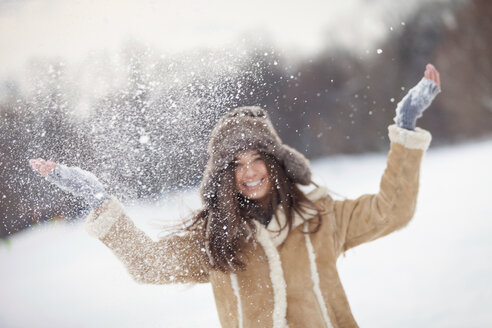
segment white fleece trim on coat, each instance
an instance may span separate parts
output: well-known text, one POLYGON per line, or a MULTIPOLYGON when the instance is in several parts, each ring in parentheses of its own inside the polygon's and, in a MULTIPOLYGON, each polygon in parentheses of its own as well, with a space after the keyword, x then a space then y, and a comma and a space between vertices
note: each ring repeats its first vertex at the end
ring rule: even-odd
POLYGON ((239 291, 240 291, 239 286, 238 279, 236 274, 232 273, 230 276, 232 287, 237 300, 237 307, 238 317, 237 315, 238 321, 238 326, 239 328, 243 328, 243 322, 242 305, 240 296, 239 291))
POLYGON ((100 239, 104 238, 118 218, 124 215, 124 210, 122 205, 115 196, 111 196, 99 207, 104 209, 101 213, 97 214, 96 210, 92 210, 89 214, 86 220, 84 227, 87 232, 91 235, 95 237, 100 239))
POLYGON ((420 149, 426 151, 430 144, 432 137, 429 131, 416 127, 415 130, 409 130, 399 127, 395 124, 391 124, 393 125, 388 126, 388 135, 391 142, 395 142, 401 144, 407 148, 414 149, 420 149))
POLYGON ((313 290, 315 294, 321 309, 325 323, 328 328, 333 328, 333 326, 329 316, 326 304, 321 292, 319 274, 317 269, 316 260, 316 256, 311 242, 310 235, 306 232, 309 232, 308 225, 304 224, 305 239, 308 256, 310 264, 311 277, 313 284, 313 290))
POLYGON ((257 227, 256 237, 258 242, 262 245, 268 260, 271 281, 274 297, 274 307, 272 315, 273 323, 273 328, 283 328, 288 327, 286 319, 287 306, 286 283, 284 276, 279 253, 274 245, 273 241, 270 237, 268 231, 259 222, 255 221, 256 229, 257 227))

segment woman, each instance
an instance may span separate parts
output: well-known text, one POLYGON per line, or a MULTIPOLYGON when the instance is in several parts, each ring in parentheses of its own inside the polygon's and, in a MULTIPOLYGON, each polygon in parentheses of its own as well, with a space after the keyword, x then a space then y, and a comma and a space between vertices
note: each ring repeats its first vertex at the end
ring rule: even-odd
POLYGON ((308 185, 312 182, 309 163, 303 155, 281 142, 265 111, 258 107, 244 107, 236 109, 222 117, 213 130, 208 147, 209 158, 200 189, 204 209, 195 215, 185 234, 174 234, 156 243, 134 226, 115 197, 107 195, 95 176, 78 168, 71 168, 40 159, 31 160, 31 166, 58 186, 78 196, 83 196, 93 209, 87 218, 85 226, 88 232, 98 238, 114 252, 126 266, 129 272, 138 282, 159 284, 211 282, 221 325, 227 327, 357 327, 337 272, 336 261, 340 254, 353 247, 386 235, 405 226, 413 216, 417 199, 421 158, 431 142, 430 132, 415 127, 416 121, 440 91, 440 83, 438 71, 430 64, 426 66, 425 77, 398 104, 393 124, 388 127, 391 146, 378 194, 365 194, 354 200, 333 200, 322 186, 305 195, 296 184, 308 185))

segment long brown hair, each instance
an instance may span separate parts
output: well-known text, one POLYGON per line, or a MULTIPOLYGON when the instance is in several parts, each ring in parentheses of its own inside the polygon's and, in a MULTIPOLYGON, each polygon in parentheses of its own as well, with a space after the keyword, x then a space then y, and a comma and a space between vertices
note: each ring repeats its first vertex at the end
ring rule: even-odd
MULTIPOLYGON (((246 265, 238 256, 245 248, 250 240, 255 234, 256 230, 253 220, 264 222, 272 217, 281 204, 284 211, 287 223, 279 229, 292 229, 295 212, 302 218, 306 206, 313 209, 318 209, 287 175, 284 168, 273 155, 259 152, 266 165, 272 187, 267 208, 262 208, 258 202, 246 198, 237 191, 235 179, 235 165, 228 165, 219 175, 218 182, 220 186, 218 194, 211 197, 209 203, 191 219, 191 223, 184 228, 188 230, 200 230, 203 238, 203 245, 208 255, 209 264, 212 269, 228 273, 246 269, 246 265)), ((311 233, 317 232, 321 224, 321 216, 318 214, 318 223, 311 233)))

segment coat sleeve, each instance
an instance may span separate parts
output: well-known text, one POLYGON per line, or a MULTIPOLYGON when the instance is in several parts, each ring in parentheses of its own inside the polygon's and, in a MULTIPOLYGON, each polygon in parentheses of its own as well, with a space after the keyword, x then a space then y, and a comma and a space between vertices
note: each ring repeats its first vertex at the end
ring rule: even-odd
POLYGON ((197 232, 188 232, 183 235, 173 235, 159 241, 154 241, 143 232, 135 227, 132 221, 125 215, 122 204, 112 195, 101 207, 91 212, 86 220, 85 228, 88 233, 102 241, 123 263, 132 277, 139 283, 161 284, 172 283, 193 283, 208 282, 208 272, 205 260, 205 255, 200 244, 197 232))
POLYGON ((387 165, 380 182, 379 192, 375 194, 365 194, 355 199, 340 200, 330 201, 335 220, 334 224, 335 234, 335 247, 338 254, 363 243, 371 241, 402 228, 408 224, 415 212, 419 185, 419 176, 421 160, 431 141, 431 134, 427 131, 418 127, 414 130, 406 130, 394 124, 388 127, 389 137, 391 143, 387 161, 387 165))

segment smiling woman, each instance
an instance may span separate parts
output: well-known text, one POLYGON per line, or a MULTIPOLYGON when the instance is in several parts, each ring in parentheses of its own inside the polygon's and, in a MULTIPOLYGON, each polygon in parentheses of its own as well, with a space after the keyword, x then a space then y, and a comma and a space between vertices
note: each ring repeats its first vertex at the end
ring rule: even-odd
POLYGON ((86 199, 93 209, 86 221, 85 227, 90 234, 100 239, 126 266, 132 277, 138 282, 156 284, 179 283, 211 283, 222 327, 357 327, 338 274, 336 263, 339 256, 349 249, 389 234, 407 225, 414 215, 417 201, 421 160, 431 141, 430 132, 416 127, 416 121, 440 91, 440 81, 438 71, 429 63, 422 79, 398 104, 393 125, 388 126, 388 134, 391 144, 385 169, 378 194, 365 194, 355 199, 333 200, 324 187, 318 187, 305 195, 298 186, 312 184, 310 163, 302 154, 282 142, 274 128, 266 111, 256 106, 236 108, 222 117, 213 129, 208 146, 209 159, 205 169, 200 190, 204 208, 194 215, 184 231, 155 242, 137 228, 127 216, 121 203, 113 196, 107 195, 95 176, 82 170, 39 159, 31 161, 31 166, 56 185, 86 199))
POLYGON ((265 164, 263 157, 255 150, 251 150, 238 154, 237 158, 234 163, 235 171, 235 177, 236 187, 241 194, 247 198, 254 200, 262 199, 271 192, 272 185, 268 174, 268 170, 265 164))

